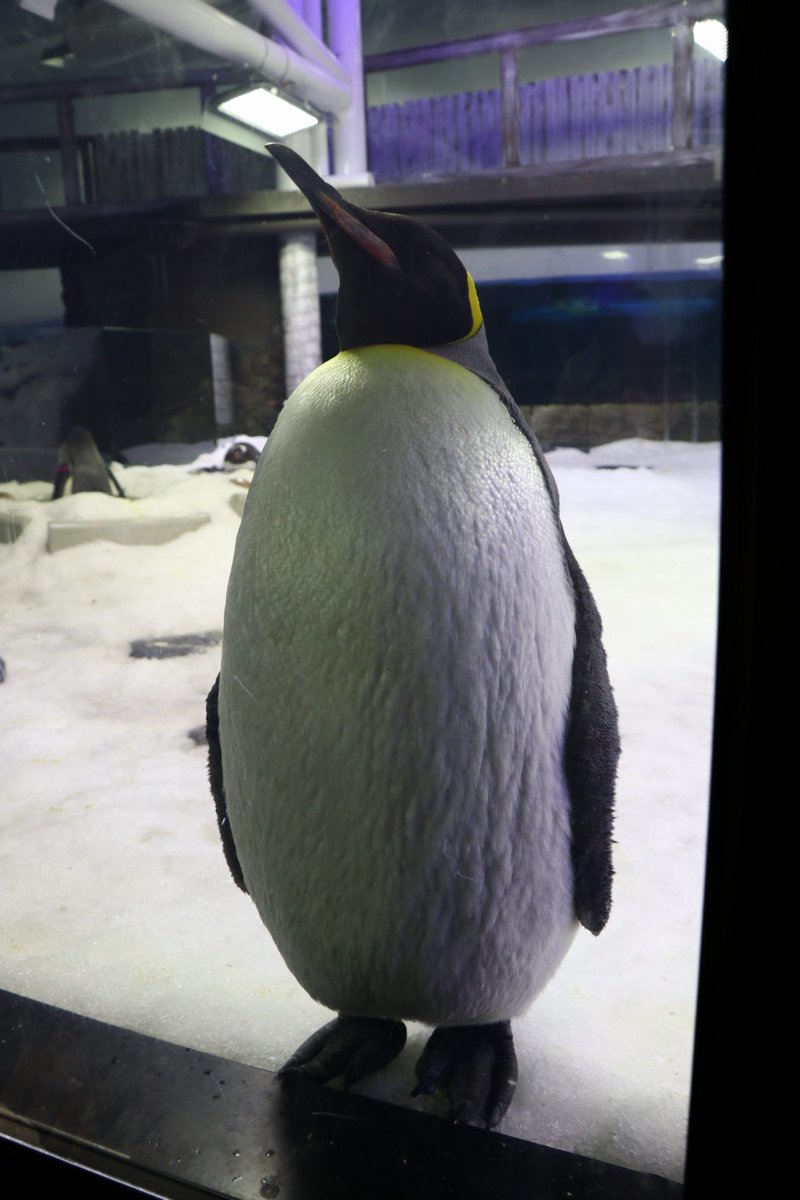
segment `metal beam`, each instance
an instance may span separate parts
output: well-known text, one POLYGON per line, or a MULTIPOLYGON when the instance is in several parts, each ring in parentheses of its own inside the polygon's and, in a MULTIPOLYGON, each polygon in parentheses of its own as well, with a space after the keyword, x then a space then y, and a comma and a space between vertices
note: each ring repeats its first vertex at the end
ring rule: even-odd
POLYGON ((503 162, 506 167, 519 167, 521 163, 521 147, 517 53, 513 50, 503 50, 500 55, 502 132, 503 152, 503 162))
POLYGON ((675 150, 686 150, 691 146, 693 99, 693 53, 694 43, 692 27, 689 22, 681 21, 675 25, 673 32, 673 101, 672 124, 672 145, 675 150))
MULTIPOLYGON (((346 198, 362 206, 404 213, 429 223, 460 246, 589 244, 601 241, 652 241, 654 228, 664 240, 717 240, 721 237, 722 193, 719 155, 691 152, 597 160, 584 164, 563 164, 421 184, 404 184, 342 189, 346 198)), ((294 232, 317 232, 320 226, 301 193, 276 189, 235 196, 220 195, 179 202, 157 201, 132 205, 103 205, 59 210, 59 220, 39 209, 0 216, 0 268, 17 269, 81 262, 93 257, 86 241, 99 253, 118 244, 133 244, 154 253, 160 247, 212 238, 271 237, 294 232)))
POLYGON ((364 63, 366 72, 384 71, 509 50, 518 51, 529 46, 580 40, 614 34, 669 27, 684 21, 692 22, 724 16, 725 6, 722 0, 696 0, 687 4, 664 4, 642 9, 630 9, 590 19, 577 19, 415 48, 365 56, 364 63))
POLYGON ((62 175, 64 191, 64 203, 68 206, 80 204, 83 199, 80 179, 78 145, 74 124, 72 99, 63 96, 57 103, 57 115, 58 121, 62 175))

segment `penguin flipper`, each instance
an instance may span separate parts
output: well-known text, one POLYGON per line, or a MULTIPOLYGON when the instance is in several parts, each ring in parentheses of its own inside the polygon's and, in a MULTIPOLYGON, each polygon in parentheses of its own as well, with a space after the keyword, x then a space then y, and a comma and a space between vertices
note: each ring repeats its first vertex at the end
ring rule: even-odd
POLYGON ((285 1079, 292 1074, 301 1075, 325 1083, 341 1075, 345 1089, 365 1076, 383 1068, 402 1051, 406 1040, 406 1027, 402 1021, 388 1019, 357 1017, 340 1014, 336 1019, 322 1027, 303 1043, 278 1072, 278 1078, 285 1079))
POLYGON ((620 747, 617 710, 608 674, 606 657, 602 641, 602 621, 589 585, 569 545, 561 523, 558 488, 540 443, 494 368, 494 375, 482 375, 498 392, 518 428, 529 443, 542 472, 552 503, 554 517, 558 524, 574 595, 576 641, 573 660, 570 720, 565 741, 564 761, 571 806, 571 842, 576 918, 594 935, 601 933, 610 913, 613 872, 612 847, 614 794, 620 747))
POLYGON ((565 742, 564 762, 571 803, 571 830, 575 912, 578 920, 592 933, 598 934, 606 924, 611 906, 613 809, 617 764, 620 751, 617 710, 608 674, 606 656, 601 639, 602 627, 601 619, 588 584, 565 538, 566 559, 574 590, 576 609, 576 641, 573 663, 570 720, 565 742))
POLYGON ((450 1119, 455 1122, 467 1122, 481 1117, 488 1128, 493 1128, 502 1120, 513 1098, 517 1079, 517 1063, 510 1020, 487 1025, 440 1027, 435 1029, 415 1067, 418 1084, 411 1095, 429 1094, 445 1087, 450 1105, 450 1119))
POLYGON ((221 747, 219 737, 218 697, 219 691, 219 674, 206 700, 206 737, 208 745, 208 771, 210 785, 215 805, 219 830, 226 861, 234 881, 241 890, 247 893, 247 889, 244 879, 227 813, 227 808, 224 788, 221 747))

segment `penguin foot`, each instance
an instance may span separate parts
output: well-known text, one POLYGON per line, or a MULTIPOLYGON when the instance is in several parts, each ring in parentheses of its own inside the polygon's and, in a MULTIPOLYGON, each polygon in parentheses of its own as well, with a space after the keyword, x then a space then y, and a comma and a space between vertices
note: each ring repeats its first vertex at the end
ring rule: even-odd
POLYGON ((365 1076, 380 1070, 400 1054, 406 1042, 406 1028, 402 1021, 339 1015, 336 1019, 324 1026, 303 1043, 278 1072, 278 1078, 282 1080, 291 1075, 299 1075, 326 1083, 341 1074, 345 1090, 365 1076))
POLYGON ((415 1067, 418 1083, 411 1095, 427 1095, 445 1087, 450 1105, 449 1119, 455 1122, 467 1122, 481 1117, 488 1128, 493 1128, 502 1120, 512 1100, 517 1080, 517 1064, 510 1021, 487 1025, 440 1027, 435 1029, 415 1067))

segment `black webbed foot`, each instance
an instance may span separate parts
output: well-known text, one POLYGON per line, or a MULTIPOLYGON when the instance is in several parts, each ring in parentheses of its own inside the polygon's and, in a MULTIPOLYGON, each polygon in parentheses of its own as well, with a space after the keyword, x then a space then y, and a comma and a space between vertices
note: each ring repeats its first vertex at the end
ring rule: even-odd
POLYGON ((353 1017, 339 1014, 336 1019, 324 1026, 305 1041, 278 1072, 278 1078, 283 1079, 292 1074, 302 1075, 325 1083, 341 1075, 345 1089, 362 1078, 383 1068, 402 1051, 406 1040, 406 1026, 399 1020, 353 1017))
POLYGON ((415 1068, 418 1083, 412 1095, 429 1094, 445 1087, 450 1104, 450 1119, 455 1122, 467 1122, 481 1117, 488 1128, 493 1128, 502 1120, 512 1100, 517 1080, 517 1064, 510 1021, 487 1025, 440 1027, 434 1030, 415 1068))

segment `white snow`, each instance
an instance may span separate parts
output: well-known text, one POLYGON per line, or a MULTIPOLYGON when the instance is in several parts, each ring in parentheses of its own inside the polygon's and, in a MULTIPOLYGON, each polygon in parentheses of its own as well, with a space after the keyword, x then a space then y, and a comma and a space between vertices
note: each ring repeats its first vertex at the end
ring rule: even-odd
MULTIPOLYGON (((204 1051, 274 1069, 330 1014, 306 997, 284 966, 248 898, 235 889, 224 864, 206 777, 205 752, 187 734, 204 721, 204 698, 218 670, 219 646, 168 660, 129 657, 132 640, 221 629, 226 582, 239 520, 230 502, 251 470, 192 474, 183 466, 114 466, 128 498, 80 494, 49 503, 50 483, 0 483, 0 511, 30 518, 16 544, 0 546, 0 651, 8 675, 0 686, 3 798, 0 808, 0 987, 204 1051), (47 554, 47 521, 169 515, 207 511, 211 523, 162 546, 94 543, 47 554)), ((520 1087, 502 1129, 510 1134, 676 1179, 682 1176, 690 1076, 709 778, 716 612, 720 446, 628 441, 584 453, 563 449, 548 456, 561 490, 563 523, 603 613, 611 674, 620 708, 623 745, 618 792, 615 901, 608 927, 597 939, 582 930, 560 971, 515 1030, 520 1064, 520 1087)), ((427 1031, 412 1026, 406 1050, 393 1066, 355 1090, 441 1113, 442 1099, 410 1100, 414 1065, 427 1031)))

